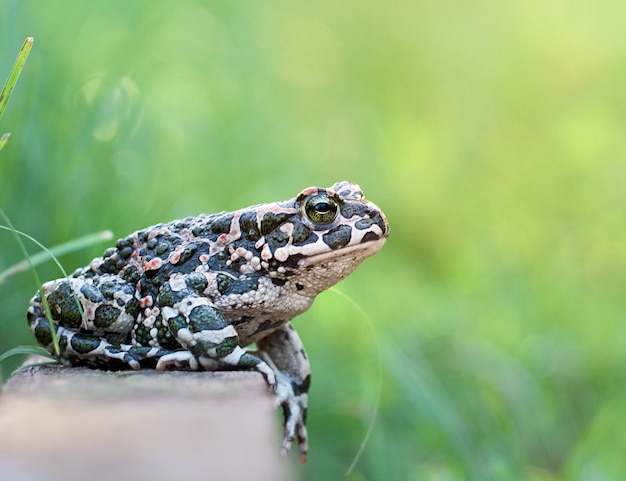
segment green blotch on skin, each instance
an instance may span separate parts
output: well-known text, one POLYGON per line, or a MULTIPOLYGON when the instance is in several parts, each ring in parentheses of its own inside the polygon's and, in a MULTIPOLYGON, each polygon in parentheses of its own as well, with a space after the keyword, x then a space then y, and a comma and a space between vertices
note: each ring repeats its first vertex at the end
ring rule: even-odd
POLYGON ((136 319, 139 313, 140 309, 140 305, 138 300, 134 297, 129 300, 125 306, 125 312, 131 316, 135 319, 136 319))
POLYGON ((233 219, 233 214, 227 214, 215 220, 211 225, 211 229, 212 233, 218 235, 223 233, 227 233, 230 231, 230 227, 233 219))
POLYGON ((292 232, 292 236, 294 245, 303 245, 317 241, 318 239, 317 235, 311 233, 313 232, 301 222, 296 222, 298 223, 294 223, 294 227, 292 232))
POLYGON ((107 327, 114 323, 119 317, 122 312, 118 309, 109 305, 101 305, 95 310, 94 324, 96 327, 100 327, 102 328, 107 327))
POLYGON ((165 283, 160 289, 158 294, 157 303, 161 306, 173 306, 177 302, 181 300, 185 297, 190 294, 187 288, 180 291, 174 291, 169 283, 165 283))
POLYGON ((73 350, 80 354, 86 354, 96 349, 100 346, 101 340, 92 336, 88 335, 79 334, 75 334, 71 339, 70 343, 73 350))
POLYGON ((162 328, 158 328, 157 340, 159 344, 163 349, 170 350, 180 350, 181 346, 179 342, 174 338, 174 336, 170 330, 164 326, 162 328))
POLYGON ((247 239, 253 241, 260 239, 261 235, 257 222, 257 214, 253 210, 248 212, 244 212, 240 217, 239 221, 241 232, 244 233, 247 239))
POLYGON ((192 332, 197 332, 209 330, 218 330, 222 329, 228 325, 226 321, 213 309, 210 307, 201 305, 193 308, 189 314, 189 326, 192 332))
POLYGON ((74 294, 70 286, 67 282, 61 282, 56 288, 47 298, 48 302, 50 306, 53 319, 58 321, 61 326, 69 328, 76 328, 80 327, 82 319, 81 313, 74 294))
POLYGON ((135 338, 138 343, 142 345, 147 346, 151 338, 149 331, 151 330, 142 324, 139 324, 135 330, 135 338))
POLYGON ((189 260, 197 250, 199 246, 197 243, 194 243, 187 246, 180 255, 178 262, 175 264, 182 264, 189 260))
POLYGON ((208 282, 206 276, 200 273, 192 273, 187 276, 186 281, 187 286, 188 286, 199 294, 207 288, 208 282))
POLYGON ((261 221, 261 235, 267 235, 289 219, 293 214, 281 213, 279 214, 271 212, 267 212, 263 217, 261 221))
POLYGON ((188 327, 183 316, 179 315, 176 316, 168 320, 168 326, 171 332, 175 334, 180 330, 182 329, 186 329, 188 327))
POLYGON ((52 342, 52 337, 49 323, 47 319, 39 318, 34 329, 34 334, 37 340, 41 345, 46 346, 52 342))
POLYGON ((223 295, 227 292, 232 285, 233 285, 234 281, 231 277, 223 274, 219 274, 216 278, 218 292, 223 295))
POLYGON ((368 210, 366 206, 362 204, 354 202, 350 202, 342 205, 341 208, 341 213, 347 220, 355 216, 363 217, 368 210))
POLYGON ((238 366, 245 368, 252 368, 259 364, 261 361, 258 357, 253 355, 249 353, 244 353, 238 362, 238 366))
POLYGON ((290 235, 280 230, 275 230, 266 236, 266 240, 272 250, 282 246, 286 245, 290 239, 290 235))
POLYGON ((80 293, 89 301, 94 303, 98 303, 104 300, 102 295, 100 291, 96 288, 90 285, 86 284, 80 288, 80 293))
POLYGON ((171 247, 169 243, 167 242, 162 242, 158 244, 156 248, 156 252, 157 256, 161 256, 161 255, 170 251, 171 247))
POLYGON ((347 225, 341 225, 336 228, 331 230, 323 235, 323 239, 326 244, 332 249, 336 249, 341 248, 345 246, 350 242, 351 238, 351 227, 347 225))
POLYGON ((231 337, 225 339, 216 349, 216 353, 218 357, 224 357, 231 353, 238 345, 238 337, 231 337))

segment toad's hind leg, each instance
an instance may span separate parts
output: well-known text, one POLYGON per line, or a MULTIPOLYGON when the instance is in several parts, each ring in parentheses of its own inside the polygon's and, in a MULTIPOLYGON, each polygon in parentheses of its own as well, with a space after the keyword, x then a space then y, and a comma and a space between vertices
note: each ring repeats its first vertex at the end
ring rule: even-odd
POLYGON ((126 367, 139 368, 138 356, 128 350, 132 346, 123 346, 119 343, 126 340, 139 312, 139 304, 135 296, 135 289, 133 285, 116 276, 106 274, 89 278, 76 278, 62 279, 45 283, 42 289, 50 309, 52 325, 46 315, 44 305, 40 293, 36 294, 31 301, 27 314, 30 327, 39 343, 51 353, 55 353, 52 338, 52 328, 56 334, 59 344, 61 361, 71 364, 86 364, 99 367, 116 369, 126 367))
POLYGON ((207 278, 198 272, 183 276, 179 276, 171 279, 162 286, 158 298, 164 323, 178 342, 185 350, 173 352, 160 358, 156 366, 156 370, 163 370, 169 367, 177 367, 181 364, 192 369, 218 370, 239 369, 254 369, 260 372, 272 388, 276 385, 274 371, 259 357, 248 352, 239 345, 239 338, 236 330, 212 305, 208 299, 200 295, 207 286, 207 278))
MULTIPOLYGON (((75 365, 86 365, 108 369, 121 369, 125 367, 129 367, 136 370, 140 368, 139 357, 121 346, 112 343, 104 338, 88 333, 76 332, 54 323, 53 326, 58 340, 60 360, 66 364, 75 365)), ((29 323, 39 343, 54 355, 55 351, 52 340, 51 326, 45 315, 40 315, 29 323)), ((32 313, 37 311, 31 308, 32 313)))
POLYGON ((140 359, 142 358, 132 351, 132 346, 128 345, 120 345, 114 344, 103 338, 91 334, 74 332, 61 327, 57 331, 59 341, 59 345, 61 349, 61 357, 69 360, 71 364, 84 364, 101 368, 110 369, 122 369, 126 367, 136 370, 140 369, 140 359))
MULTIPOLYGON (((148 347, 126 344, 119 344, 111 342, 104 338, 90 333, 73 331, 64 327, 55 325, 59 346, 61 360, 72 365, 86 365, 99 368, 115 370, 129 368, 136 370, 141 367, 154 366, 161 357, 173 354, 173 351, 155 347, 148 347)), ((52 353, 54 353, 49 321, 43 316, 36 319, 33 323, 33 329, 39 342, 52 353)), ((178 367, 189 367, 181 363, 178 367)))

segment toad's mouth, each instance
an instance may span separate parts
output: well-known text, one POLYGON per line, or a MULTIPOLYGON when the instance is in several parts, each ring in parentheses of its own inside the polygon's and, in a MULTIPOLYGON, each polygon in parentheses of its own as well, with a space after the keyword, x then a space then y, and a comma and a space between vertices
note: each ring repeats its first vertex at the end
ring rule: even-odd
POLYGON ((387 240, 385 236, 380 238, 363 242, 336 250, 332 250, 325 252, 304 257, 297 262, 300 267, 314 266, 326 263, 326 261, 336 261, 339 259, 353 258, 351 260, 356 264, 373 255, 380 250, 387 240))

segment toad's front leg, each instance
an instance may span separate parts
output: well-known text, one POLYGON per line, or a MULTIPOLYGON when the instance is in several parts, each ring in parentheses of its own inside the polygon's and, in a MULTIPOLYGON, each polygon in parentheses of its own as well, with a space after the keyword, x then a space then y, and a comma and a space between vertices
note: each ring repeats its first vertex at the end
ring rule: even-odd
POLYGON ((183 367, 193 369, 219 370, 228 369, 255 369, 261 373, 271 388, 275 388, 275 379, 274 372, 263 360, 240 347, 237 331, 214 309, 209 300, 200 294, 207 286, 207 278, 198 272, 182 276, 173 277, 161 287, 158 298, 164 322, 177 341, 185 349, 167 353, 160 357, 156 365, 156 370, 161 371, 171 367, 176 368, 183 367))
POLYGON ((289 451, 293 441, 297 438, 300 452, 300 461, 305 463, 308 451, 308 441, 306 425, 308 394, 310 383, 310 365, 303 345, 294 329, 289 322, 279 329, 273 332, 258 342, 259 354, 273 369, 276 375, 276 406, 282 406, 284 414, 284 436, 281 453, 285 454, 289 451))

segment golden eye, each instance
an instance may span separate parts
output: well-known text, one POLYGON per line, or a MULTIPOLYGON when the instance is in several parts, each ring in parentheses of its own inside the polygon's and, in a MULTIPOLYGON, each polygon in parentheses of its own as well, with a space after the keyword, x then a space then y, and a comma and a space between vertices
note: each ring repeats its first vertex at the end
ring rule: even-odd
POLYGON ((330 224, 336 219, 339 211, 339 207, 336 200, 324 193, 319 193, 309 197, 305 200, 304 209, 306 215, 314 224, 330 224))

